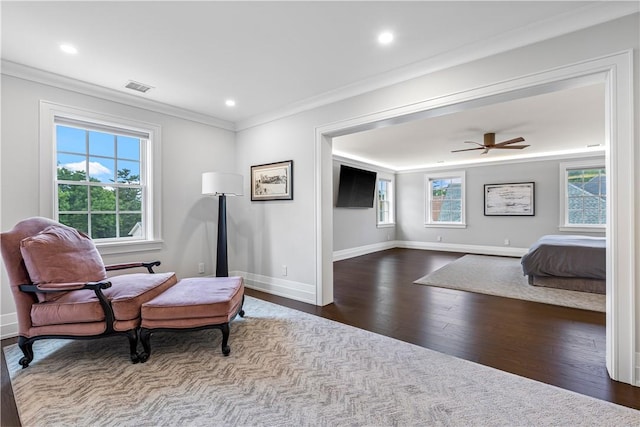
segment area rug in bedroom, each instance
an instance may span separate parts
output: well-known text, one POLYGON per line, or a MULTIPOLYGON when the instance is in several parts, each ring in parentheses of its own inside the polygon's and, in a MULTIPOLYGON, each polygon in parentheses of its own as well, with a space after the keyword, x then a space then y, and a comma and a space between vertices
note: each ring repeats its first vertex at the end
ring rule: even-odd
POLYGON ((529 285, 527 278, 523 273, 519 258, 477 255, 466 255, 415 281, 416 284, 447 288, 511 298, 595 311, 605 312, 606 300, 605 295, 541 287, 529 285))
POLYGON ((246 317, 231 324, 231 355, 225 358, 220 352, 221 336, 218 330, 178 333, 157 333, 152 337, 153 353, 147 364, 129 363, 126 337, 87 341, 44 340, 36 342, 34 362, 25 370, 17 364, 21 354, 16 345, 5 348, 11 380, 22 424, 28 426, 384 426, 439 425, 443 426, 588 425, 639 425, 640 411, 585 396, 312 315, 248 297, 245 305, 246 317))

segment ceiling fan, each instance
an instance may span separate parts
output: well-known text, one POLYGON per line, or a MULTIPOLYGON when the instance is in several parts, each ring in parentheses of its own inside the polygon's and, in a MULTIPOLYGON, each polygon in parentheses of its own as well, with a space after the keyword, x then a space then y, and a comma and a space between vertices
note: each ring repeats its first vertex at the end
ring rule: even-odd
POLYGON ((486 154, 489 150, 494 149, 524 149, 530 145, 510 145, 516 143, 525 141, 523 137, 519 137, 495 144, 495 133, 484 133, 484 145, 473 141, 463 141, 466 143, 478 145, 480 147, 466 149, 454 150, 451 152, 457 152, 477 150, 485 150, 480 154, 486 154))

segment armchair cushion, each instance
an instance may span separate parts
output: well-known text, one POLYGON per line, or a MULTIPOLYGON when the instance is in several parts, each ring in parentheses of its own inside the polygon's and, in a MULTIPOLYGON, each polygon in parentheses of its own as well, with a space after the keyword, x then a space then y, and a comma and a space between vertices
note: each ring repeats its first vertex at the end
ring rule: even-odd
MULTIPOLYGON (((70 227, 62 225, 53 225, 46 228, 36 235, 23 239, 20 244, 20 250, 31 281, 35 284, 48 284, 49 289, 58 283, 67 285, 71 282, 87 282, 102 281, 107 278, 105 269, 102 259, 93 242, 88 236, 70 227)), ((64 293, 38 293, 39 302, 54 300, 61 297, 64 293)))
MULTIPOLYGON (((173 272, 152 274, 139 273, 110 277, 111 287, 103 290, 104 295, 111 303, 116 321, 136 321, 134 327, 139 325, 140 317, 140 308, 142 304, 154 298, 175 284, 178 280, 173 272)), ((31 319, 33 326, 44 326, 96 322, 101 322, 105 320, 104 312, 94 291, 90 290, 77 290, 69 292, 64 292, 57 300, 33 305, 31 309, 31 319)))

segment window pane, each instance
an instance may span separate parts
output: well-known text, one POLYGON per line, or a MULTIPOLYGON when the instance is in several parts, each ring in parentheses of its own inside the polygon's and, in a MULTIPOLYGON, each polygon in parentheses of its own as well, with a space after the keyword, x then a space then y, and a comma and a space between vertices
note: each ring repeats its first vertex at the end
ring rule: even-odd
POLYGON ((462 178, 457 177, 430 180, 431 194, 431 222, 462 222, 462 178))
POLYGON ((138 161, 140 161, 140 140, 136 138, 120 136, 117 136, 117 148, 118 158, 123 159, 128 159, 138 161))
POLYGON ((141 214, 119 214, 120 228, 120 237, 143 237, 142 219, 141 214))
POLYGON ((115 189, 112 187, 97 187, 93 186, 90 188, 91 202, 91 211, 95 212, 102 211, 115 212, 116 210, 115 189))
POLYGON ((88 188, 84 185, 58 184, 58 208, 59 212, 78 211, 82 211, 86 212, 88 209, 88 188))
POLYGON ((86 130, 58 125, 56 128, 56 137, 57 151, 84 154, 86 153, 86 130))
POLYGON ((97 182, 115 182, 114 169, 115 171, 115 163, 114 159, 109 159, 94 157, 90 157, 89 162, 89 171, 90 181, 97 182))
POLYGON ((142 151, 151 148, 148 140, 133 136, 121 136, 118 130, 111 130, 104 128, 97 130, 90 125, 82 129, 83 120, 78 119, 78 127, 69 126, 57 121, 55 125, 55 148, 57 169, 55 186, 57 203, 57 216, 59 221, 86 231, 93 239, 134 238, 144 239, 148 238, 143 218, 147 218, 146 208, 143 199, 146 191, 150 191, 148 183, 141 179, 141 174, 145 169, 144 162, 148 156, 142 151))
POLYGON ((93 155, 109 157, 115 157, 115 136, 111 134, 103 133, 102 132, 90 131, 89 134, 89 153, 93 155))
POLYGON ((85 233, 88 233, 88 214, 61 214, 58 219, 60 223, 74 228, 85 233))
POLYGON ((123 160, 118 160, 118 169, 117 173, 118 177, 118 182, 123 183, 140 184, 140 163, 138 162, 123 160))
POLYGON ((57 178, 61 180, 82 181, 86 181, 86 156, 63 154, 58 153, 57 158, 57 178))
POLYGON ((591 168, 589 169, 579 169, 567 170, 567 191, 566 208, 568 212, 568 223, 576 225, 583 224, 594 225, 601 224, 605 224, 606 208, 606 176, 604 168, 591 168))
POLYGON ((108 238, 112 238, 116 237, 116 214, 91 214, 91 236, 93 239, 108 238))
POLYGON ((142 203, 142 188, 119 188, 118 193, 119 211, 141 211, 142 203))

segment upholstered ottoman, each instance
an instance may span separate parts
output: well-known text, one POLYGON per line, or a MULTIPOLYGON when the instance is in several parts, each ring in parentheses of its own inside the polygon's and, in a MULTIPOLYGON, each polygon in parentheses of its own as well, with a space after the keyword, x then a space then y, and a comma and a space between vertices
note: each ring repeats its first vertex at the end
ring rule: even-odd
POLYGON ((211 328, 221 329, 223 335, 222 344, 222 351, 225 356, 229 355, 231 349, 228 345, 229 331, 229 323, 238 314, 243 318, 244 287, 242 277, 206 277, 204 278, 189 278, 183 279, 167 290, 151 300, 143 304, 141 308, 141 322, 140 337, 144 350, 140 357, 140 362, 145 362, 151 354, 150 341, 151 334, 157 331, 186 330, 195 330, 211 328))

